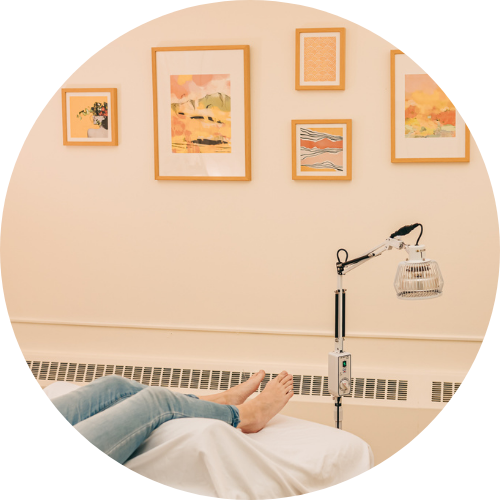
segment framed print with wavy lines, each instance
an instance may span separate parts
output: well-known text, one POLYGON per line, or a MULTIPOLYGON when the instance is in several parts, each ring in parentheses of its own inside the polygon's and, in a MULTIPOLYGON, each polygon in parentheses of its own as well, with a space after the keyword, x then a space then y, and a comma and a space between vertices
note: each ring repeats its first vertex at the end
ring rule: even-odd
POLYGON ((329 120, 292 120, 292 179, 297 180, 352 180, 352 155, 351 140, 352 121, 348 119, 333 119, 329 120))
POLYGON ((345 90, 345 42, 346 32, 345 28, 309 28, 309 29, 296 29, 296 79, 295 86, 296 90, 345 90))

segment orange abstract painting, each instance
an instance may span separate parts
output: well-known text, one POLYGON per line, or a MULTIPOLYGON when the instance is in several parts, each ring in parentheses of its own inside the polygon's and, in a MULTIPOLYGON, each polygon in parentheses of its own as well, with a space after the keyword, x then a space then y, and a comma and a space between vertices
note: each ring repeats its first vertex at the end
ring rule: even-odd
POLYGON ((171 106, 171 136, 173 153, 231 153, 231 109, 230 74, 199 74, 197 75, 170 75, 171 106))
POLYGON ((335 171, 344 172, 343 128, 312 128, 300 127, 300 172, 331 172, 335 171))
POLYGON ((455 137, 456 133, 456 111, 455 107, 446 95, 428 74, 405 74, 405 138, 432 138, 455 137))
POLYGON ((337 49, 337 42, 336 37, 312 37, 304 37, 304 81, 308 82, 335 81, 337 77, 336 71, 337 61, 336 53, 337 49))

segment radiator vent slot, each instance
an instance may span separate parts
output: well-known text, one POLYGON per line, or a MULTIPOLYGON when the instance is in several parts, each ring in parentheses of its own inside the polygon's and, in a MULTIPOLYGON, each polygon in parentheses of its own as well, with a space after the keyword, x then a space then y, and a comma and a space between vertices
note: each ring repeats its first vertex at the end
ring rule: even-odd
MULTIPOLYGON (((146 385, 185 389, 223 391, 242 383, 250 377, 252 373, 235 371, 160 367, 145 367, 122 365, 88 364, 79 363, 36 361, 26 361, 36 379, 40 381, 61 381, 83 383, 88 383, 103 376, 115 374, 141 383, 146 385)), ((391 380, 371 378, 351 378, 351 394, 345 397, 360 399, 406 401, 408 394, 408 380, 391 380)), ((331 397, 328 391, 328 377, 315 375, 293 375, 293 388, 295 395, 322 397, 331 397)), ((452 384, 452 389, 445 383, 433 382, 433 402, 436 389, 440 401, 447 402, 460 384, 452 384)), ((277 377, 278 373, 267 373, 256 392, 261 392, 269 381, 277 377)))
POLYGON ((461 385, 461 383, 455 382, 440 382, 432 381, 432 390, 431 401, 435 403, 448 403, 461 385))
POLYGON ((351 378, 351 394, 343 397, 353 397, 356 399, 370 399, 389 400, 406 401, 408 396, 408 381, 391 379, 392 380, 369 378, 351 378))

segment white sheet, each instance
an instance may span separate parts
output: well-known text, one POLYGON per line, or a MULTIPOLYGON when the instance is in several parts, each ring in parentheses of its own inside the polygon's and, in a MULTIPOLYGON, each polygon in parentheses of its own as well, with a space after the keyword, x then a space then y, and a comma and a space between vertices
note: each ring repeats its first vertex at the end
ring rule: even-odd
MULTIPOLYGON (((260 433, 245 434, 221 421, 205 419, 178 419, 167 422, 154 431, 125 464, 128 468, 146 477, 166 485, 189 492, 215 497, 237 499, 259 499, 278 498, 307 493, 331 486, 351 478, 373 467, 373 454, 368 444, 350 433, 327 426, 278 414, 260 433)), ((49 397, 53 398, 67 391, 68 383, 63 387, 56 387, 60 381, 44 389, 49 397)))

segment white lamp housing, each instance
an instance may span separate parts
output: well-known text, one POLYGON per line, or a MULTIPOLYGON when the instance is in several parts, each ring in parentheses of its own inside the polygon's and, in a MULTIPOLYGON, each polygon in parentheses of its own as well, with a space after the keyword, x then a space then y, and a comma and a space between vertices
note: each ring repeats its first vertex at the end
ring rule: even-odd
POLYGON ((425 258, 425 245, 416 246, 406 246, 405 248, 409 255, 409 257, 405 262, 401 262, 398 266, 395 278, 394 285, 398 298, 406 300, 416 300, 434 298, 441 296, 444 283, 439 267, 436 261, 425 258))

